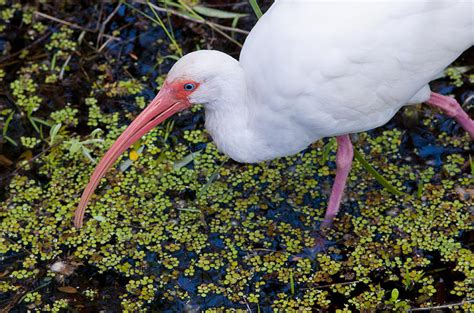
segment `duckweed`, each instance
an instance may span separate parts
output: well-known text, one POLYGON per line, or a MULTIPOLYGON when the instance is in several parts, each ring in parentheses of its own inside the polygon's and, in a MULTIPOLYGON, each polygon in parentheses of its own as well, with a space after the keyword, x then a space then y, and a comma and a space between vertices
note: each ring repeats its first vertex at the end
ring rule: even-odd
MULTIPOLYGON (((357 161, 353 164, 342 209, 332 228, 322 233, 319 226, 325 211, 335 169, 335 145, 328 139, 320 140, 298 155, 258 164, 238 164, 219 153, 203 125, 203 106, 196 106, 153 130, 132 147, 132 153, 124 153, 104 178, 88 206, 85 226, 79 230, 72 227, 73 215, 81 193, 93 170, 94 164, 153 96, 171 62, 162 56, 173 53, 148 21, 131 11, 116 14, 109 33, 121 39, 97 52, 97 34, 35 18, 30 8, 16 7, 0 9, 0 15, 8 31, 16 21, 14 16, 19 10, 33 42, 51 30, 39 49, 44 55, 28 62, 29 54, 14 68, 7 67, 0 69, 0 83, 12 96, 7 111, 1 112, 2 122, 12 114, 13 123, 26 128, 18 134, 8 131, 20 145, 7 155, 18 160, 6 177, 0 212, 0 306, 13 303, 21 310, 56 312, 67 310, 105 310, 131 312, 198 310, 205 312, 252 311, 405 311, 413 308, 458 303, 457 309, 472 310, 474 257, 467 241, 472 234, 472 199, 458 196, 457 188, 472 189, 472 173, 469 167, 471 147, 468 135, 454 128, 439 130, 440 122, 427 108, 415 107, 419 120, 415 126, 432 134, 424 138, 396 119, 383 128, 353 136, 354 145, 383 176, 406 194, 398 197, 381 188, 357 161), (147 71, 151 49, 158 60, 156 70, 147 71), (36 129, 25 119, 25 115, 46 121, 36 129), (50 125, 62 124, 54 141, 49 138, 50 125), (130 48, 133 36, 143 39, 147 44, 130 48), (141 24, 127 35, 129 19, 141 24), (61 261, 61 272, 50 269, 61 261)), ((452 70, 445 82, 459 78, 452 70)), ((103 8, 110 14, 115 7, 107 3, 103 8)), ((462 93, 455 82, 454 92, 462 93)), ((149 13, 147 6, 136 6, 149 13)), ((2 143, 7 151, 11 143, 2 143)))

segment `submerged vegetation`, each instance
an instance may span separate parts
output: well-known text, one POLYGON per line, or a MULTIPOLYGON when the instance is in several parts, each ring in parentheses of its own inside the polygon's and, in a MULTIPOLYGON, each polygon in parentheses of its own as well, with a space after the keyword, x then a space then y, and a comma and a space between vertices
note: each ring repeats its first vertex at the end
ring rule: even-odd
MULTIPOLYGON (((247 31, 255 22, 256 1, 239 3, 232 1, 130 1, 112 2, 40 1, 36 7, 0 0, 0 122, 2 126, 0 161, 2 167, 0 219, 0 310, 13 312, 36 311, 188 311, 220 312, 230 308, 256 312, 318 310, 342 312, 374 310, 399 311, 439 308, 473 311, 474 271, 472 213, 474 163, 470 156, 473 148, 468 136, 451 120, 422 105, 403 109, 386 127, 352 136, 358 151, 387 182, 402 192, 398 196, 381 186, 358 161, 354 162, 342 210, 332 229, 323 234, 319 229, 334 173, 335 148, 332 140, 321 140, 296 156, 254 165, 237 164, 218 152, 204 128, 202 107, 195 107, 152 131, 125 153, 104 179, 88 207, 87 221, 80 231, 72 227, 73 213, 97 160, 158 90, 171 64, 183 53, 199 48, 221 48, 236 56, 247 31)), ((446 72, 446 76, 433 83, 434 90, 456 96, 469 111, 473 105, 472 50, 446 72)))

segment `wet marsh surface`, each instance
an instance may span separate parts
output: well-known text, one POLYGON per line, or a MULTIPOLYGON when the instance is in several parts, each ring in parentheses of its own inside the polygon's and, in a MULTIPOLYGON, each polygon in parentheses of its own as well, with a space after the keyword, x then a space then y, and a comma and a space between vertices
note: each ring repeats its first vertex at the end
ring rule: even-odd
MULTIPOLYGON (((246 33, 257 20, 247 1, 157 1, 153 7, 145 1, 44 1, 29 5, 0 0, 0 187, 0 310, 13 312, 40 311, 119 312, 157 311, 220 312, 230 308, 255 312, 313 310, 348 312, 364 310, 395 311, 440 307, 446 310, 472 310, 474 266, 472 248, 473 146, 467 134, 452 120, 422 104, 403 109, 384 127, 352 136, 355 148, 388 182, 404 194, 395 196, 377 182, 358 161, 354 162, 341 211, 332 229, 322 234, 320 225, 335 172, 335 147, 332 139, 321 140, 296 156, 253 165, 238 164, 219 153, 204 129, 203 108, 197 107, 178 115, 143 138, 127 152, 107 174, 88 207, 85 226, 80 230, 71 228, 74 210, 96 162, 156 93, 172 63, 182 54, 197 49, 220 49, 237 58, 246 33), (241 13, 246 16, 218 14, 208 8, 241 13)), ((432 83, 432 90, 455 96, 467 111, 473 112, 474 54, 472 48, 456 61, 443 77, 432 83)))

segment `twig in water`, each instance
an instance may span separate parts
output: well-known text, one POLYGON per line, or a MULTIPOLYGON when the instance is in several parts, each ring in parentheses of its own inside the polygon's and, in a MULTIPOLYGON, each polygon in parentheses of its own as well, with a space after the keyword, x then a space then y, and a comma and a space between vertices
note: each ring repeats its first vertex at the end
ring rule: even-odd
POLYGON ((427 307, 414 308, 409 310, 408 312, 419 311, 426 311, 438 309, 451 308, 455 306, 460 306, 464 304, 473 303, 474 303, 474 299, 472 299, 470 300, 464 301, 456 303, 451 303, 443 305, 427 307))
POLYGON ((89 32, 96 32, 96 30, 87 28, 84 27, 67 21, 63 20, 57 18, 41 12, 35 10, 34 15, 37 16, 54 21, 68 26, 72 28, 73 28, 89 32))
MULTIPOLYGON (((97 40, 96 47, 99 47, 99 45, 102 41, 102 39, 105 29, 106 26, 118 11, 120 8, 122 4, 122 3, 119 2, 119 3, 111 13, 100 26, 99 33, 97 40)), ((106 41, 109 42, 110 42, 110 38, 106 41)), ((104 46, 103 44, 101 48, 104 46)))

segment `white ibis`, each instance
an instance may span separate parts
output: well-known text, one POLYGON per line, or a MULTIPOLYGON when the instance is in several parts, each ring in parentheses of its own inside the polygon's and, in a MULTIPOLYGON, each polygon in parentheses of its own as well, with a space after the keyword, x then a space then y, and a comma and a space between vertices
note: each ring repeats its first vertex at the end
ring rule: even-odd
POLYGON ((453 118, 474 138, 474 122, 455 99, 431 92, 428 83, 435 78, 453 61, 474 43, 474 27, 471 1, 440 0, 436 1, 304 1, 278 0, 259 21, 246 40, 239 61, 219 51, 197 51, 184 56, 171 69, 159 93, 116 141, 97 166, 83 194, 75 214, 75 227, 81 227, 85 208, 101 178, 121 153, 151 129, 176 113, 199 103, 205 106, 205 125, 220 151, 239 162, 252 163, 295 154, 320 138, 337 136, 336 176, 324 220, 331 220, 338 212, 346 181, 352 163, 353 148, 348 134, 376 128, 386 123, 402 106, 424 102, 440 109, 453 118))

